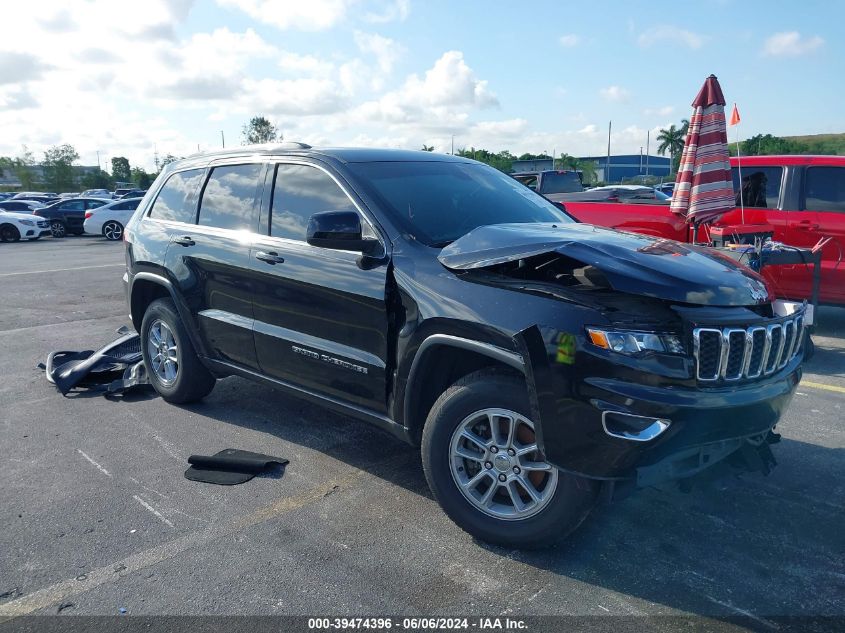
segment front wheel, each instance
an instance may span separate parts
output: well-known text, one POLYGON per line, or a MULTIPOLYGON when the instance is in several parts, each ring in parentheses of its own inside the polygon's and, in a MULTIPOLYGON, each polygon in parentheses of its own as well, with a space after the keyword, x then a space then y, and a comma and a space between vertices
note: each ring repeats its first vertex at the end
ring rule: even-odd
POLYGON ((155 390, 168 402, 179 404, 194 402, 203 398, 213 389, 215 382, 213 375, 203 366, 195 352, 187 333, 171 299, 158 299, 150 304, 144 315, 140 331, 141 349, 146 371, 155 390))
POLYGON ((422 457, 426 477, 435 497, 451 519, 468 533, 484 541, 503 546, 530 549, 548 546, 572 532, 586 517, 594 505, 599 490, 596 482, 559 471, 547 462, 538 445, 524 381, 515 376, 487 371, 472 373, 452 386, 433 405, 423 430, 422 457))
POLYGON ((21 236, 19 230, 14 226, 10 224, 5 224, 7 225, 0 226, 0 241, 5 242, 16 242, 20 240, 21 236))
POLYGON ((51 233, 54 238, 62 238, 66 237, 67 233, 67 229, 64 223, 60 221, 52 221, 50 225, 51 233))
POLYGON ((108 221, 103 225, 102 232, 103 236, 108 240, 112 241, 116 241, 121 239, 123 235, 123 227, 118 221, 108 221))

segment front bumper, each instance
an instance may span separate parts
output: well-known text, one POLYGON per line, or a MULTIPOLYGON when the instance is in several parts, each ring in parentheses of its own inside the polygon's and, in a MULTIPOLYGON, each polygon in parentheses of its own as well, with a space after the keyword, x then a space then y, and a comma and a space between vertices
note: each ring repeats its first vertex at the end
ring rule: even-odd
MULTIPOLYGON (((790 402, 801 376, 801 354, 797 355, 782 369, 768 377, 743 384, 715 387, 704 387, 678 381, 658 380, 644 372, 637 381, 630 371, 609 372, 605 375, 585 375, 578 362, 580 351, 574 364, 562 365, 549 363, 547 354, 538 362, 536 345, 533 352, 527 349, 534 386, 534 401, 540 421, 538 439, 548 462, 563 470, 596 479, 636 481, 642 478, 643 469, 682 460, 694 454, 706 454, 706 463, 714 464, 743 446, 748 438, 756 439, 768 433, 778 421, 790 402), (666 426, 650 436, 626 438, 610 433, 605 423, 607 412, 615 412, 668 422, 666 426)), ((686 476, 672 466, 668 471, 677 472, 677 477, 686 476)))

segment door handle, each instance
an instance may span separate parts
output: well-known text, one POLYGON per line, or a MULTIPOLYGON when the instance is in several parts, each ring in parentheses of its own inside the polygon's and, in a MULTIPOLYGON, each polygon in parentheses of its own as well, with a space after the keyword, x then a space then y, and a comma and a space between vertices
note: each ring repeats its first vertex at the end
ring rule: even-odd
POLYGON ((195 241, 189 236, 184 236, 173 239, 174 243, 187 247, 195 245, 195 241))
POLYGON ((278 263, 284 263, 284 258, 280 256, 276 252, 272 252, 258 251, 255 255, 256 259, 263 261, 269 264, 274 265, 278 263))

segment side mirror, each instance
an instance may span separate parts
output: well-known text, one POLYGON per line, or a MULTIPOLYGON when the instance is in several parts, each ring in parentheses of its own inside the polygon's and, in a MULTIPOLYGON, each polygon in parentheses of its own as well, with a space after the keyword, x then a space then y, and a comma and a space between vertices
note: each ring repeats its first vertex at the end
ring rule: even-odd
POLYGON ((351 211, 328 211, 314 214, 309 220, 306 233, 306 240, 309 245, 330 249, 360 252, 366 255, 375 255, 379 253, 381 246, 379 240, 372 238, 362 238, 361 220, 357 212, 351 211))

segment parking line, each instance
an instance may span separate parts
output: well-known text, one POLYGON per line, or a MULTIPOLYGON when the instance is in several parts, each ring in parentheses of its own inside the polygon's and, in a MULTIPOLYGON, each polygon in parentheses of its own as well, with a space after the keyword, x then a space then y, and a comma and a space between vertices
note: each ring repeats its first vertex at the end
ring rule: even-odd
MULTIPOLYGON (((380 474, 373 475, 369 471, 354 469, 344 475, 312 488, 299 495, 283 498, 242 518, 223 525, 217 524, 199 532, 194 532, 103 566, 76 578, 68 579, 0 605, 0 618, 19 617, 51 606, 110 582, 115 582, 124 576, 173 558, 189 549, 229 535, 320 501, 327 495, 369 476, 381 478, 380 474)), ((392 457, 371 466, 378 466, 381 471, 407 461, 407 456, 392 457)))
POLYGON ((41 274, 61 272, 82 270, 103 268, 112 267, 125 267, 126 263, 118 263, 114 264, 96 265, 46 270, 28 271, 5 273, 0 274, 0 277, 4 277, 35 274, 41 274))
POLYGON ((818 383, 804 380, 801 379, 800 386, 804 386, 816 389, 823 390, 831 391, 832 392, 845 394, 845 387, 830 385, 822 383, 818 383))

